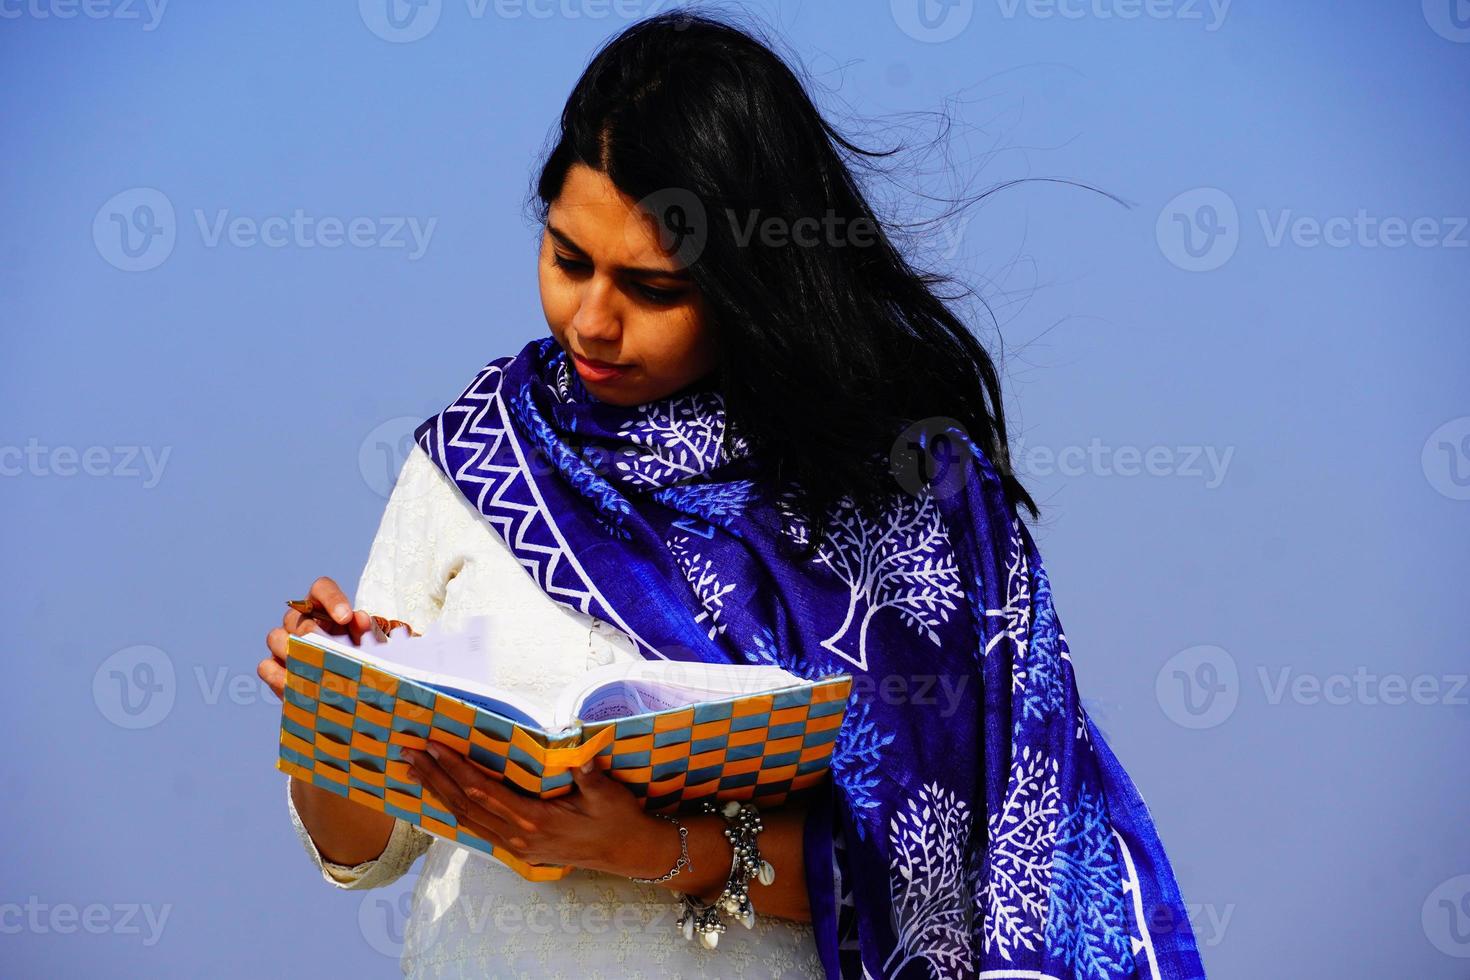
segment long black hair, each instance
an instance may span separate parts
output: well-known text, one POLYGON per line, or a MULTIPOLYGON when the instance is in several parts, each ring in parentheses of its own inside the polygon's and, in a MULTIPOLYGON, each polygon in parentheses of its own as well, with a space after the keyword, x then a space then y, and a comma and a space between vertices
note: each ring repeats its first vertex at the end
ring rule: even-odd
POLYGON ((956 420, 993 464, 1011 501, 1036 515, 1036 504, 1012 472, 998 370, 983 346, 934 289, 949 278, 915 268, 892 244, 889 230, 871 209, 841 153, 879 157, 894 152, 866 150, 845 139, 823 118, 793 70, 764 41, 730 23, 679 9, 636 22, 599 49, 570 94, 535 186, 532 204, 542 223, 574 163, 602 172, 625 194, 649 207, 667 247, 683 249, 692 278, 702 294, 721 351, 715 384, 724 397, 728 424, 747 438, 755 458, 779 486, 789 487, 809 528, 808 557, 825 538, 825 515, 844 497, 860 509, 876 508, 898 488, 886 464, 897 437, 912 422, 940 418, 956 420))

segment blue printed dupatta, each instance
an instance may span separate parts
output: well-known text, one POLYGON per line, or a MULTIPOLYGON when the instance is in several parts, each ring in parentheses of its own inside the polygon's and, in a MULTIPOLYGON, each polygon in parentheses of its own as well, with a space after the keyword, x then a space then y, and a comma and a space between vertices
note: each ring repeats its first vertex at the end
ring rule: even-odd
POLYGON ((726 423, 720 393, 700 384, 647 404, 623 408, 593 398, 552 336, 489 363, 454 402, 415 430, 418 443, 487 519, 550 598, 626 631, 644 657, 719 663, 772 663, 808 678, 840 671, 854 675, 853 694, 833 752, 832 777, 809 802, 803 863, 818 950, 831 978, 1195 978, 1204 976, 1174 878, 1143 803, 1079 702, 1068 651, 1040 557, 984 454, 966 439, 975 464, 959 492, 897 491, 880 517, 839 506, 825 516, 832 535, 813 559, 799 563, 788 552, 811 534, 786 490, 760 485, 747 442, 726 423))

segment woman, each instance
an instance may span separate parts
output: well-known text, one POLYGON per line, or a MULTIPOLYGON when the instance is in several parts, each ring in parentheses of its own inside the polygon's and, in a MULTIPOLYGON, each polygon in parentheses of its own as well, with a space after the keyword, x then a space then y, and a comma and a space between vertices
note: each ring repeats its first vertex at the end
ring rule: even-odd
POLYGON ((686 940, 674 926, 675 891, 708 903, 727 885, 733 860, 722 814, 682 817, 683 828, 642 811, 628 788, 594 771, 574 774, 579 792, 550 803, 521 797, 451 752, 413 753, 414 774, 465 823, 517 858, 579 868, 560 882, 534 884, 464 849, 292 779, 289 797, 305 844, 333 884, 369 888, 396 878, 428 847, 403 951, 407 972, 501 975, 572 970, 690 976, 1178 978, 1203 976, 1171 871, 1139 797, 1081 708, 1043 565, 1016 508, 1036 509, 1011 472, 997 374, 983 347, 892 246, 840 153, 867 154, 828 128, 790 69, 763 43, 727 24, 679 13, 638 22, 600 51, 573 90, 539 179, 540 293, 550 334, 488 364, 446 410, 425 422, 390 501, 352 609, 331 580, 313 586, 318 616, 291 614, 270 634, 261 676, 280 685, 286 635, 318 628, 359 637, 370 612, 419 623, 489 612, 518 658, 516 681, 549 689, 596 661, 642 658, 775 664, 807 677, 847 671, 855 685, 822 790, 766 811, 755 842, 775 879, 748 885, 756 927, 725 931, 713 951, 686 940), (491 912, 554 907, 566 914, 539 947, 519 929, 485 922, 491 912))

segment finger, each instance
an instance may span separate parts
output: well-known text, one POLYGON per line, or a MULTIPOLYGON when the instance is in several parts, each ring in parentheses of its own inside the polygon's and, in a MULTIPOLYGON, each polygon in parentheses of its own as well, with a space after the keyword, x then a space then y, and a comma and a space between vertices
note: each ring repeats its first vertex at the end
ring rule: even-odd
POLYGON ((272 658, 266 658, 257 665, 257 674, 268 686, 277 698, 282 698, 288 671, 272 658))
POLYGON ((275 659, 284 664, 287 658, 287 650, 289 633, 283 627, 278 627, 267 633, 266 645, 275 659))
POLYGON ((497 813, 486 809, 470 798, 455 780, 426 753, 406 750, 404 754, 409 760, 412 773, 419 782, 453 812, 458 819, 468 819, 492 829, 503 837, 511 836, 515 828, 497 813))
POLYGON ((352 616, 352 607, 344 593, 333 579, 323 576, 314 581, 308 596, 338 624, 346 624, 352 616))
POLYGON ((595 760, 589 760, 581 766, 572 767, 570 771, 578 792, 592 799, 602 797, 615 788, 628 792, 624 786, 606 775, 596 764, 595 760))
POLYGON ((354 644, 360 645, 363 636, 372 631, 372 620, 370 614, 360 610, 355 610, 348 624, 349 636, 354 644))
POLYGON ((527 845, 526 841, 519 837, 507 837, 502 833, 471 818, 460 819, 460 826, 481 837, 520 860, 525 860, 524 851, 527 845))
POLYGON ((524 810, 531 801, 519 796, 478 771, 462 755, 431 744, 432 750, 428 755, 438 752, 435 761, 464 791, 471 800, 526 832, 536 831, 537 825, 524 815, 524 810))
POLYGON ((293 626, 287 628, 289 633, 299 636, 312 632, 327 632, 323 628, 322 624, 312 617, 301 616, 293 626))
POLYGON ((315 623, 322 631, 332 635, 341 635, 349 631, 321 610, 316 610, 310 614, 304 614, 294 609, 288 609, 283 616, 282 625, 289 632, 299 635, 303 632, 303 623, 315 623))

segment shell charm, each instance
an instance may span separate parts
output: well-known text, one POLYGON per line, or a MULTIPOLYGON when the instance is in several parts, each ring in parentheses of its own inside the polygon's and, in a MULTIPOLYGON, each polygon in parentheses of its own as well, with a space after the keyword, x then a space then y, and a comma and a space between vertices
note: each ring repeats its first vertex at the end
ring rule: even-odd
POLYGON ((776 878, 775 868, 761 857, 755 838, 763 828, 758 809, 753 805, 730 799, 721 805, 707 799, 702 804, 703 813, 722 813, 727 825, 723 834, 733 850, 729 877, 720 895, 709 906, 697 901, 688 893, 676 892, 684 911, 676 923, 687 941, 697 936, 701 944, 708 950, 717 949, 720 934, 728 929, 722 916, 734 917, 747 929, 754 929, 756 916, 751 904, 747 881, 757 877, 762 885, 770 885, 776 878))

